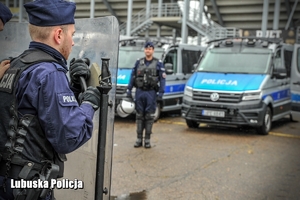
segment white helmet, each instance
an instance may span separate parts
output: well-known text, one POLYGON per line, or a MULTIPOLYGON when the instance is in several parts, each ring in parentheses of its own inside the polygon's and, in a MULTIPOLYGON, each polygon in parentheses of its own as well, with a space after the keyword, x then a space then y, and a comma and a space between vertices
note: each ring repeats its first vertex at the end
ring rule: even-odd
POLYGON ((117 107, 117 114, 121 117, 126 117, 132 113, 133 113, 133 112, 135 108, 135 103, 132 101, 128 99, 122 99, 120 103, 117 107))

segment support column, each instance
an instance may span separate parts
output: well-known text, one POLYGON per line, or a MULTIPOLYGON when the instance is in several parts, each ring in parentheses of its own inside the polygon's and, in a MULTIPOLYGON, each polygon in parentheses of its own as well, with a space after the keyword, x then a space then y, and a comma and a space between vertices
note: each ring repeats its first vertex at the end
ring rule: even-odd
POLYGON ((127 23, 126 32, 126 36, 131 36, 131 26, 132 12, 132 8, 133 0, 128 0, 128 4, 127 17, 127 23))
POLYGON ((162 15, 162 4, 163 0, 158 0, 158 17, 161 17, 162 15))
POLYGON ((184 6, 182 19, 181 30, 181 35, 182 39, 181 43, 187 43, 188 31, 187 22, 189 15, 189 8, 190 0, 185 0, 184 2, 184 6))
POLYGON ((95 0, 91 0, 90 5, 90 18, 94 18, 95 2, 95 0))
POLYGON ((177 33, 176 35, 176 29, 172 29, 173 43, 174 45, 176 42, 177 33))
POLYGON ((24 1, 23 0, 19 0, 19 22, 20 24, 23 20, 23 7, 24 1))
POLYGON ((280 9, 280 0, 275 0, 274 16, 273 25, 273 30, 278 30, 279 25, 280 9))
POLYGON ((269 0, 264 0, 263 6, 263 10, 262 23, 261 29, 262 31, 262 37, 266 37, 267 26, 268 20, 268 12, 269 4, 269 0))
POLYGON ((157 29, 157 36, 155 37, 160 38, 161 36, 161 25, 156 25, 158 26, 157 29))
POLYGON ((146 3, 146 18, 147 20, 150 16, 150 10, 151 4, 151 0, 147 0, 146 3))
POLYGON ((289 19, 288 17, 288 21, 285 27, 285 30, 288 30, 290 24, 295 11, 297 6, 298 0, 295 0, 293 8, 291 13, 290 14, 289 19))
MULTIPOLYGON (((204 0, 199 0, 199 25, 201 29, 202 23, 202 18, 204 6, 204 0)), ((198 36, 197 43, 199 45, 201 45, 202 36, 199 32, 197 35, 198 36)))

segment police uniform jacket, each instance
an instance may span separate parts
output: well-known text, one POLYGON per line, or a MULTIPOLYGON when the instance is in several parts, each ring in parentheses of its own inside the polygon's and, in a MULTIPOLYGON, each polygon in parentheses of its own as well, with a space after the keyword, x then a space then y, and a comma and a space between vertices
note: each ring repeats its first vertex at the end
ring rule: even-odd
MULTIPOLYGON (((165 69, 163 63, 159 60, 153 57, 153 59, 149 61, 144 58, 143 57, 145 66, 149 66, 154 59, 158 60, 156 68, 157 70, 158 78, 157 82, 159 82, 159 85, 158 96, 162 97, 164 93, 165 85, 165 77, 166 79, 165 69)), ((138 59, 135 64, 133 69, 132 69, 130 81, 127 89, 131 91, 134 85, 134 78, 135 80, 137 70, 140 64, 140 59, 138 59)))
MULTIPOLYGON (((38 121, 36 126, 41 128, 38 138, 45 144, 36 144, 36 147, 27 147, 22 152, 23 157, 34 162, 41 163, 41 160, 35 160, 42 155, 35 155, 34 148, 36 148, 45 155, 53 155, 54 153, 63 154, 69 153, 78 148, 91 138, 93 127, 92 119, 94 114, 94 110, 92 106, 88 104, 83 104, 79 105, 72 90, 70 89, 68 79, 66 75, 68 70, 65 59, 58 51, 47 45, 31 41, 29 49, 39 49, 54 58, 58 62, 43 62, 30 66, 22 72, 16 85, 16 95, 17 109, 19 118, 25 115, 32 115, 37 117, 38 121), (49 144, 53 147, 53 152, 44 151, 49 144), (44 136, 45 140, 40 135, 44 136)), ((10 87, 5 74, 0 82, 2 87, 10 87)), ((1 119, 8 116, 0 115, 0 128, 6 127, 8 130, 8 125, 2 123, 8 119, 1 119)), ((9 136, 1 139, 1 150, 0 155, 3 151, 3 145, 9 140, 9 136)), ((24 143, 34 143, 34 139, 30 138, 31 141, 26 142, 26 138, 24 143)), ((0 97, 5 96, 5 92, 0 91, 0 97)), ((23 125, 26 126, 26 121, 23 125)))

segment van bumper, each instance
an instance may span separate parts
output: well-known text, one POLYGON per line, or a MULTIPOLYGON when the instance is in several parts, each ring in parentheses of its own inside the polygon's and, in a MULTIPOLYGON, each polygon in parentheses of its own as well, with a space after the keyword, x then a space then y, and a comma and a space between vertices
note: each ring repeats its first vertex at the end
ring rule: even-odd
POLYGON ((181 114, 183 118, 200 123, 215 124, 233 125, 242 126, 248 126, 257 127, 262 126, 264 114, 266 109, 266 104, 260 100, 240 102, 240 103, 233 105, 221 103, 200 102, 190 101, 184 98, 182 106, 181 114), (220 117, 212 116, 206 116, 202 111, 218 111, 224 113, 224 116, 220 117))

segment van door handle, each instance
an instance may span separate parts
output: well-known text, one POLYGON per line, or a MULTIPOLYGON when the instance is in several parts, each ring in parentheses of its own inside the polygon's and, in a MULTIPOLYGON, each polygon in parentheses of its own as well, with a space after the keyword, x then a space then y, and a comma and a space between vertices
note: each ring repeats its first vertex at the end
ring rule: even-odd
POLYGON ((300 81, 296 82, 293 82, 294 85, 300 85, 300 81))
POLYGON ((179 78, 174 79, 177 80, 179 80, 179 78))
POLYGON ((182 80, 186 80, 186 78, 184 76, 182 80))

